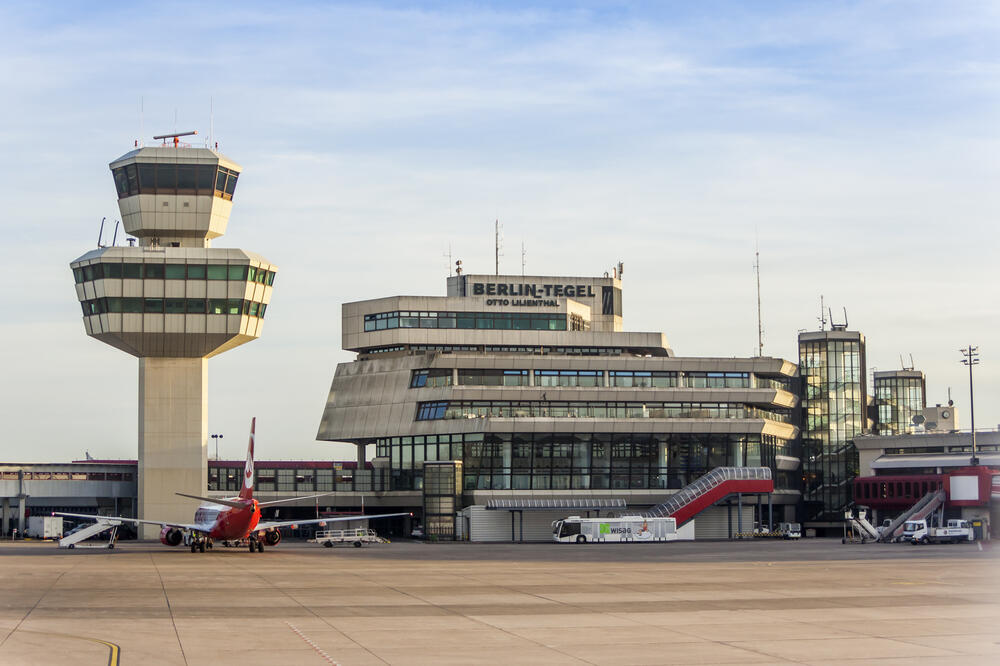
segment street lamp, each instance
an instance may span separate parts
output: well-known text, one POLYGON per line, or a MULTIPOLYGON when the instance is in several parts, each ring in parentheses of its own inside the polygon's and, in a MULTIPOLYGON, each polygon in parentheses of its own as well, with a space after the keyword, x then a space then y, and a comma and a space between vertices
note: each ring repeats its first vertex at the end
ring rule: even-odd
POLYGON ((972 434, 972 455, 970 464, 974 466, 978 465, 979 461, 977 456, 975 423, 974 416, 973 375, 973 366, 979 364, 978 352, 978 348, 970 344, 967 348, 959 350, 964 357, 961 363, 969 367, 970 396, 970 414, 972 434))
POLYGON ((219 459, 219 452, 218 447, 219 439, 223 439, 224 436, 221 434, 212 434, 211 437, 215 441, 216 457, 217 462, 219 459))

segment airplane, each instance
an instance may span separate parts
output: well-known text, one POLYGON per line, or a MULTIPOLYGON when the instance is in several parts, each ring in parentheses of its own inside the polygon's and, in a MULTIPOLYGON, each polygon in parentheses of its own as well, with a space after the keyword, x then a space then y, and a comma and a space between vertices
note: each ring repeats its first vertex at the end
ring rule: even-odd
POLYGON ((255 423, 255 417, 252 421, 242 488, 238 496, 230 498, 212 498, 180 493, 174 493, 180 496, 204 501, 196 510, 193 523, 180 523, 156 520, 56 512, 52 515, 91 519, 101 523, 111 523, 156 524, 161 526, 160 540, 164 545, 177 546, 184 542, 190 545, 191 553, 202 552, 213 547, 214 539, 228 543, 246 541, 251 552, 263 552, 265 543, 269 546, 276 546, 281 540, 280 528, 314 524, 320 526, 333 522, 406 516, 413 516, 409 512, 372 515, 349 516, 317 519, 261 522, 261 508, 282 503, 331 495, 327 493, 262 502, 253 499, 255 423))

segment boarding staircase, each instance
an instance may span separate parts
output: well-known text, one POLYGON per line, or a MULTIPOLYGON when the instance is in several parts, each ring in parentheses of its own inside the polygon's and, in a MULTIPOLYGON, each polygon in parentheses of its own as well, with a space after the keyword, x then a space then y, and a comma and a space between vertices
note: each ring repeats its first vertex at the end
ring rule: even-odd
POLYGON ((852 528, 855 533, 859 535, 859 539, 863 542, 867 540, 878 541, 880 537, 879 531, 867 519, 867 511, 863 509, 859 510, 855 518, 851 509, 847 509, 844 514, 845 520, 852 528))
POLYGON ((77 544, 89 538, 108 530, 113 530, 107 543, 103 543, 93 547, 113 549, 115 543, 117 532, 117 528, 121 525, 121 521, 111 520, 99 520, 93 524, 60 539, 58 544, 60 548, 67 548, 71 549, 75 548, 77 544))
POLYGON ((770 468, 764 467, 717 467, 677 492, 664 502, 646 511, 643 515, 647 517, 674 517, 677 528, 692 519, 701 511, 730 495, 741 493, 751 494, 770 493, 775 489, 770 468))
POLYGON ((928 493, 908 510, 904 512, 894 520, 882 531, 880 541, 891 541, 902 536, 904 525, 907 521, 924 519, 944 504, 947 495, 942 488, 928 493))

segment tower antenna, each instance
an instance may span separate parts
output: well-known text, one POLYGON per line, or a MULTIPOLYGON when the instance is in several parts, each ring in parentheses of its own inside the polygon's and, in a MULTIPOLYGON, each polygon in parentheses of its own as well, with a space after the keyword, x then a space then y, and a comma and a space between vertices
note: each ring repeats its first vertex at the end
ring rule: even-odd
POLYGON ((526 251, 524 242, 522 239, 521 248, 521 258, 522 278, 525 274, 526 260, 526 251))
POLYGON ((821 315, 818 319, 821 324, 821 331, 825 331, 826 319, 826 310, 824 304, 824 297, 821 293, 820 299, 821 303, 821 315))
POLYGON ((760 275, 759 248, 759 239, 755 239, 755 262, 754 266, 755 270, 756 278, 757 312, 758 326, 758 357, 763 357, 763 333, 761 311, 761 298, 760 275))
POLYGON ((495 221, 495 274, 499 276, 499 259, 502 254, 501 250, 502 246, 502 228, 497 218, 495 221))
POLYGON ((448 246, 447 252, 442 254, 443 257, 447 257, 448 261, 448 276, 451 277, 452 275, 452 247, 450 242, 448 246))

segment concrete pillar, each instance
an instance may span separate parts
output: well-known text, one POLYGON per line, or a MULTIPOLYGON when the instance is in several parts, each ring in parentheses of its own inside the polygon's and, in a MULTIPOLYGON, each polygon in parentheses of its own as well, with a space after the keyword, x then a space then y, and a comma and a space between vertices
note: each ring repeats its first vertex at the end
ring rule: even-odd
MULTIPOLYGON (((149 357, 139 359, 138 518, 190 523, 197 507, 197 501, 177 496, 177 492, 205 496, 207 483, 207 360, 202 358, 169 358, 149 357)), ((158 537, 160 529, 157 525, 142 525, 139 538, 153 539, 158 537)))
POLYGON ((359 472, 365 469, 366 462, 366 458, 367 444, 359 442, 356 444, 357 452, 356 457, 357 469, 359 472))
POLYGON ((18 498, 18 523, 17 525, 19 538, 23 538, 26 530, 26 495, 22 494, 18 498))
POLYGON ((2 512, 2 532, 0 532, 0 536, 6 536, 10 530, 10 503, 9 498, 5 497, 2 500, 2 506, 0 506, 0 512, 2 512))

